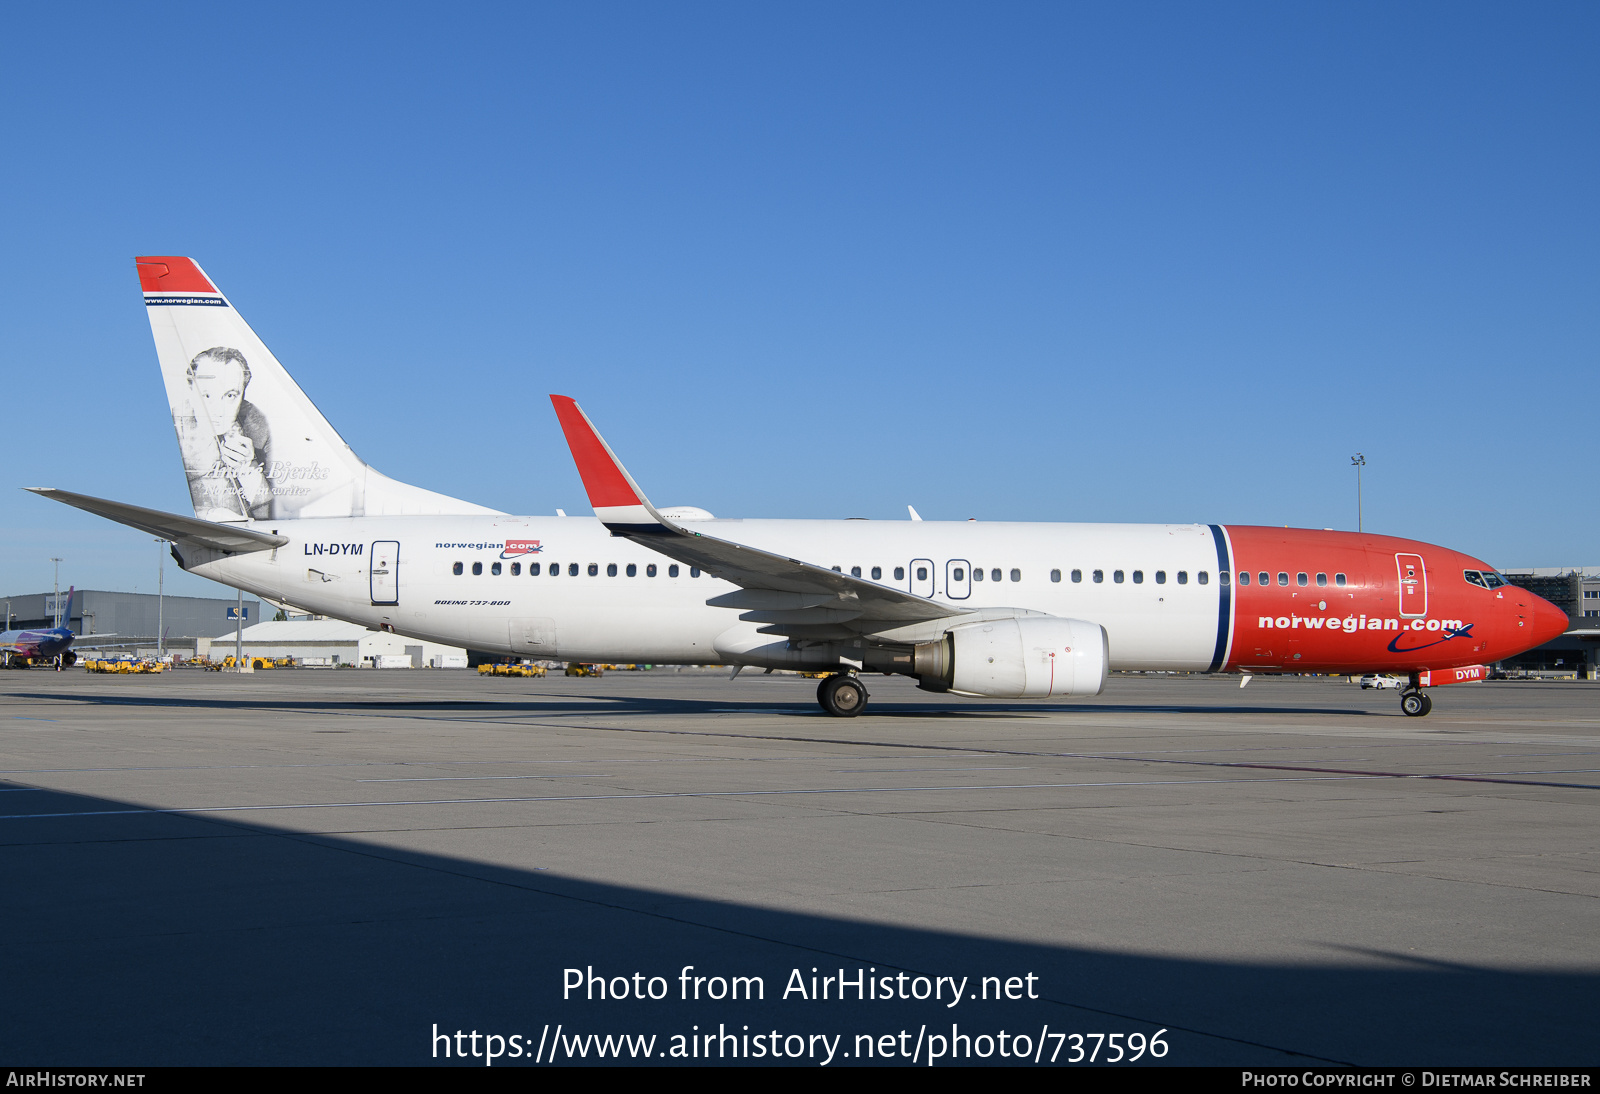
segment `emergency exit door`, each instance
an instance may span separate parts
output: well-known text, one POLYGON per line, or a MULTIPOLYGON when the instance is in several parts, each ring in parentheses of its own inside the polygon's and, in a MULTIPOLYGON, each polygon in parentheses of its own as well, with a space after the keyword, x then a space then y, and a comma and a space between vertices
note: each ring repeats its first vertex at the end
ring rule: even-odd
POLYGON ((1427 614, 1427 598, 1426 572, 1423 557, 1417 554, 1400 553, 1396 555, 1399 580, 1399 613, 1402 617, 1419 618, 1427 614))
POLYGON ((371 544, 369 566, 371 601, 373 605, 394 605, 398 603, 398 565, 399 545, 398 541, 376 541, 371 544))

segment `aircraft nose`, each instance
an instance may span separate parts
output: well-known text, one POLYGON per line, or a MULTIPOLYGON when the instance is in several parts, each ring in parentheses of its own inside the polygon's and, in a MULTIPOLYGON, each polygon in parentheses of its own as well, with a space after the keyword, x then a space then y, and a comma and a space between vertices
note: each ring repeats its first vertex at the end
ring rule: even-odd
POLYGON ((1541 645, 1554 639, 1567 631, 1571 624, 1568 615, 1554 604, 1540 597, 1530 594, 1531 605, 1529 605, 1533 634, 1537 644, 1541 645))

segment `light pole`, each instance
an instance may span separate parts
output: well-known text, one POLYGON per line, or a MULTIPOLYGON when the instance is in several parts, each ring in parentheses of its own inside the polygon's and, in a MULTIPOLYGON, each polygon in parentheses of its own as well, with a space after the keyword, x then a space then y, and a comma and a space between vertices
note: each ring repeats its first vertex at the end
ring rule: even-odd
POLYGON ((50 560, 54 563, 54 575, 53 625, 57 627, 61 625, 60 617, 61 607, 59 600, 59 563, 63 559, 52 556, 50 560))
POLYGON ((159 538, 155 540, 158 546, 158 654, 157 661, 164 661, 164 561, 165 553, 162 549, 166 541, 159 538))
POLYGON ((1357 474, 1358 496, 1358 532, 1363 531, 1361 484, 1361 469, 1365 466, 1366 462, 1363 454, 1359 452, 1351 457, 1351 464, 1355 467, 1357 474))

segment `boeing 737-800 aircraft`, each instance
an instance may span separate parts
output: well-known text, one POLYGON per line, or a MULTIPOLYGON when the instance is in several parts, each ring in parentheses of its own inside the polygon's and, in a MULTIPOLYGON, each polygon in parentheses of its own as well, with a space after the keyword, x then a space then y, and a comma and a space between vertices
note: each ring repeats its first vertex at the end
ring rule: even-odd
POLYGON ((832 520, 718 519, 698 508, 655 508, 573 399, 551 396, 596 518, 514 516, 398 482, 369 467, 349 448, 200 268, 187 257, 136 259, 196 515, 187 517, 50 489, 34 491, 167 539, 183 569, 285 604, 417 638, 488 651, 580 662, 712 663, 826 672, 818 702, 833 716, 858 715, 868 703, 862 673, 910 675, 926 690, 1005 699, 1098 695, 1111 668, 1236 673, 1397 673, 1408 677, 1401 708, 1411 716, 1429 712, 1429 686, 1483 678, 1485 664, 1537 646, 1567 629, 1567 615, 1472 556, 1424 543, 1377 535, 1237 526, 832 520))

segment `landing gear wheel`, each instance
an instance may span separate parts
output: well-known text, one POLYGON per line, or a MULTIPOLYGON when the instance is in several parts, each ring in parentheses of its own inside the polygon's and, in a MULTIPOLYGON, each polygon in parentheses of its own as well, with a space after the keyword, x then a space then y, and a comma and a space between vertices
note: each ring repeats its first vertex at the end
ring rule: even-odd
POLYGON ((1416 717, 1426 716, 1432 709, 1431 697, 1420 691, 1409 691, 1402 694, 1401 699, 1402 712, 1407 716, 1416 717))
POLYGON ((855 717, 865 709, 869 696, 861 681, 853 675, 839 674, 826 678, 819 687, 818 696, 819 703, 829 715, 837 717, 855 717))

